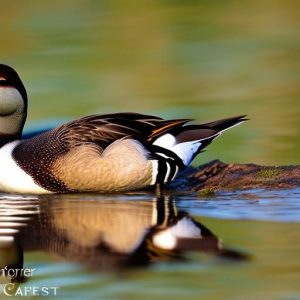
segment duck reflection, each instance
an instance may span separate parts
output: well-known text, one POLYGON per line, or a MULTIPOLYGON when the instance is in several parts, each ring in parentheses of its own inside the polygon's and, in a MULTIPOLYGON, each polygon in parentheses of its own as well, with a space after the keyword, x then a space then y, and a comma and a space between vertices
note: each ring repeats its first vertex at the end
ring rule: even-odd
POLYGON ((25 227, 29 225, 34 216, 39 214, 39 200, 35 197, 16 196, 0 194, 0 284, 12 281, 21 281, 24 279, 23 268, 23 249, 18 240, 17 237, 25 227))
POLYGON ((206 227, 191 217, 188 213, 178 210, 174 199, 167 197, 154 198, 135 196, 122 197, 112 196, 105 197, 101 196, 56 195, 52 196, 41 197, 37 200, 24 199, 20 202, 16 201, 7 206, 0 197, 4 208, 0 217, 0 229, 4 229, 0 238, 0 250, 7 255, 1 255, 0 266, 20 266, 23 262, 23 251, 32 251, 39 250, 58 255, 72 261, 81 262, 100 270, 145 265, 159 261, 179 260, 185 258, 186 251, 195 251, 234 258, 243 258, 243 254, 230 250, 224 249, 219 238, 206 227))

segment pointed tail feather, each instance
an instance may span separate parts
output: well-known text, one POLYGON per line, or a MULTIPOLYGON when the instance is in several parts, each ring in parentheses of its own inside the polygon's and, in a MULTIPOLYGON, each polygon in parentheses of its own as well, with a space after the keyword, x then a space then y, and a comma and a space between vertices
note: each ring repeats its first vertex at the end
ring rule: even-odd
POLYGON ((250 119, 246 119, 246 115, 243 115, 239 116, 223 119, 207 123, 201 125, 206 126, 212 129, 220 132, 226 130, 243 122, 250 119))
POLYGON ((203 124, 195 125, 190 125, 182 126, 174 131, 168 131, 162 135, 155 139, 153 145, 160 147, 162 151, 165 149, 170 153, 170 151, 174 153, 181 160, 185 166, 188 166, 197 154, 198 154, 218 136, 224 131, 237 125, 247 120, 244 115, 240 116, 234 117, 215 121, 203 124))

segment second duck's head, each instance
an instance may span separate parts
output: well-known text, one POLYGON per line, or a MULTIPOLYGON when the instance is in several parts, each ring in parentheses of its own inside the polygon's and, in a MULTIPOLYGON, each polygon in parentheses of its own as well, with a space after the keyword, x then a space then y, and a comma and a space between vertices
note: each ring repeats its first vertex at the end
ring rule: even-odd
POLYGON ((9 66, 0 63, 0 139, 6 137, 10 140, 9 136, 13 139, 20 138, 24 124, 26 119, 27 111, 27 94, 24 86, 16 71, 9 66))

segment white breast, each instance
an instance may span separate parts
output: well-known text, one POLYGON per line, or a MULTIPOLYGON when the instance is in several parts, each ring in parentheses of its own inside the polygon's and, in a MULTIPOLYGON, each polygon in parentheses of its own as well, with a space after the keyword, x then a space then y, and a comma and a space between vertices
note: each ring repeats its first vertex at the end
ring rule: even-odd
POLYGON ((32 177, 28 175, 25 171, 20 168, 15 161, 12 156, 12 152, 15 147, 21 142, 19 141, 14 141, 0 148, 0 191, 9 192, 38 194, 51 193, 38 185, 33 181, 32 177))

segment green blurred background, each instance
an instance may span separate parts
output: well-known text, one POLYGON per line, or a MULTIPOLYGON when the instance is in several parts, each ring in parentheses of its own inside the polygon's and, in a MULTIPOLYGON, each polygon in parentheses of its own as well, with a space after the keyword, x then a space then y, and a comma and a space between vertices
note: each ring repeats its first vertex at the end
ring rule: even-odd
POLYGON ((300 55, 299 2, 291 0, 217 1, 141 0, 114 1, 59 0, 47 1, 13 1, 1 0, 1 43, 0 52, 1 62, 13 66, 19 73, 27 88, 30 100, 28 126, 55 120, 66 120, 89 114, 125 111, 134 111, 159 115, 166 118, 176 118, 191 117, 201 122, 245 113, 252 120, 229 132, 211 146, 208 151, 196 160, 195 164, 218 158, 228 162, 251 162, 263 164, 299 164, 300 133, 299 74, 300 55))
MULTIPOLYGON (((259 0, 247 1, 154 0, 92 1, 85 0, 17 1, 0 0, 1 6, 0 21, 1 35, 0 61, 15 67, 26 85, 30 100, 28 119, 28 128, 75 118, 89 114, 125 111, 133 111, 159 115, 166 118, 193 118, 200 122, 247 113, 251 120, 227 133, 215 142, 195 161, 195 165, 217 158, 227 162, 251 162, 270 165, 289 164, 299 164, 300 134, 300 28, 300 1, 259 0)), ((28 284, 35 285, 60 284, 62 293, 76 297, 92 295, 94 299, 99 299, 99 295, 112 299, 181 299, 185 298, 194 299, 241 299, 241 295, 246 295, 247 299, 299 299, 299 281, 296 273, 299 269, 299 223, 243 221, 247 214, 240 214, 241 220, 220 220, 201 217, 201 201, 188 202, 189 211, 224 240, 225 245, 250 253, 255 258, 246 264, 217 263, 209 258, 197 258, 181 265, 163 265, 125 276, 92 275, 90 271, 68 269, 69 265, 60 258, 41 257, 35 252, 29 252, 25 258, 26 266, 37 268, 39 273, 28 284), (199 205, 199 211, 193 211, 193 205, 199 205)), ((279 209, 283 215, 296 214, 298 198, 292 193, 279 209)), ((260 195, 251 202, 254 209, 269 202, 259 202, 260 195)), ((231 205, 233 211, 242 204, 231 205)), ((212 210, 223 212, 216 206, 212 210)), ((95 212, 99 204, 95 201, 95 212)), ((244 210, 251 211, 251 205, 244 210)))

